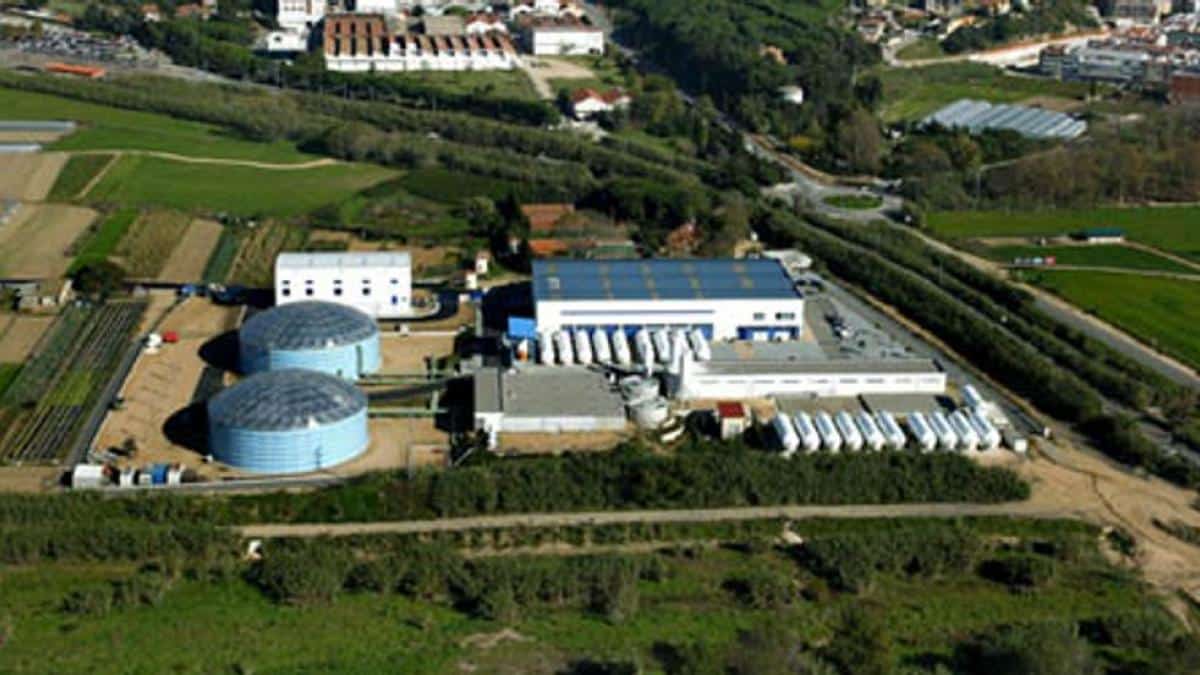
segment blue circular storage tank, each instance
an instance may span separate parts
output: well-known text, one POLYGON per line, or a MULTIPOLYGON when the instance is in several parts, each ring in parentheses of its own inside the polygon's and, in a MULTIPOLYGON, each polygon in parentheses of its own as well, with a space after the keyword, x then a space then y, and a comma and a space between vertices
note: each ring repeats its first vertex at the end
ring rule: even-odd
POLYGON ((239 334, 240 368, 246 374, 284 369, 299 368, 318 371, 353 380, 378 371, 381 363, 378 327, 372 318, 357 309, 329 302, 313 301, 300 301, 279 306, 256 314, 244 323, 239 334))
POLYGON ((340 464, 361 454, 368 446, 367 397, 352 384, 341 378, 319 372, 293 369, 261 372, 216 395, 208 403, 209 447, 216 460, 248 472, 273 474, 310 472, 340 464))

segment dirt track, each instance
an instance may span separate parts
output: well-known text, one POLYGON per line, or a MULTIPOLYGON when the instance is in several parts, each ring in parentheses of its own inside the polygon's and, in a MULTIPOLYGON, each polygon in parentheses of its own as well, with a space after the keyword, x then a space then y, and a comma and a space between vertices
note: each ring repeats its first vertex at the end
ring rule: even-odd
POLYGON ((292 171, 297 170, 304 170, 338 164, 338 160, 326 157, 298 163, 275 163, 212 157, 201 157, 154 151, 132 150, 87 150, 74 152, 73 154, 135 155, 152 157, 185 163, 198 164, 210 164, 247 167, 268 170, 292 171))

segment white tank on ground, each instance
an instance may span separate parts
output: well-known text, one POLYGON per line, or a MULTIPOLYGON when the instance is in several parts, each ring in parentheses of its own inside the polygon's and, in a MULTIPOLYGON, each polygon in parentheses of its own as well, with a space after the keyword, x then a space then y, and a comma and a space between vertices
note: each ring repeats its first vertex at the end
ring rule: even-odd
POLYGON ((933 430, 931 424, 923 413, 914 411, 909 414, 906 421, 915 443, 919 449, 925 452, 931 451, 938 445, 938 436, 933 430))
POLYGON ((808 453, 814 452, 820 448, 821 444, 821 437, 811 417, 808 413, 801 411, 793 415, 793 424, 800 439, 801 447, 808 453))
POLYGON ((675 374, 680 374, 684 365, 684 361, 692 358, 691 352, 685 331, 676 330, 671 333, 672 346, 671 344, 672 358, 671 364, 672 370, 675 374))
POLYGON ((938 438, 939 447, 944 450, 954 450, 958 448, 959 442, 959 438, 957 434, 954 430, 944 412, 940 410, 935 410, 929 414, 927 418, 930 423, 932 429, 938 438))
POLYGON ((862 449, 864 440, 861 433, 859 432, 851 415, 845 411, 839 411, 834 417, 834 422, 843 440, 843 448, 850 451, 857 451, 862 449))
POLYGON ((692 329, 688 334, 690 346, 698 361, 706 361, 711 360, 712 355, 710 346, 703 333, 700 329, 692 329))
POLYGON ((642 429, 657 429, 669 418, 669 406, 667 401, 660 397, 653 397, 630 406, 631 417, 636 425, 642 429))
POLYGON ((863 437, 864 447, 877 451, 882 450, 886 440, 884 436, 878 428, 870 414, 864 411, 858 411, 854 416, 855 423, 863 437))
POLYGON ((905 447, 907 440, 906 436, 892 414, 887 411, 879 411, 875 416, 876 423, 885 437, 888 447, 894 450, 899 450, 905 447))
POLYGON ((620 380, 619 387, 623 400, 630 406, 659 396, 659 388, 657 379, 637 376, 629 376, 620 380))
POLYGON ((646 364, 652 364, 655 358, 653 342, 649 330, 642 328, 637 330, 634 336, 634 345, 636 348, 636 356, 639 361, 646 364))
POLYGON ((655 352, 659 362, 665 364, 671 362, 671 346, 669 332, 663 329, 652 331, 651 335, 655 352))
POLYGON ((962 396, 966 407, 973 409, 977 409, 984 405, 985 400, 974 386, 970 384, 966 384, 961 390, 962 396))
POLYGON ((543 365, 553 365, 555 361, 555 356, 554 343, 552 335, 548 333, 544 333, 539 336, 538 342, 539 356, 539 362, 543 365))
POLYGON ((593 361, 593 355, 590 337, 586 331, 576 329, 573 333, 573 337, 576 361, 582 365, 590 365, 593 361))
POLYGON ((964 413, 959 409, 949 415, 949 421, 952 428, 958 437, 960 449, 967 452, 976 450, 980 440, 978 435, 964 413))
POLYGON ((785 413, 777 413, 772 420, 771 426, 774 433, 776 442, 779 444, 779 448, 785 457, 793 455, 800 445, 800 439, 796 432, 792 422, 790 416, 785 413))
POLYGON ((604 365, 608 365, 612 363, 612 352, 608 335, 603 329, 595 329, 591 334, 591 339, 594 358, 596 362, 604 365))
POLYGON ((833 420, 827 412, 823 411, 819 411, 814 417, 814 422, 820 436, 823 448, 830 452, 839 452, 843 444, 843 440, 837 430, 833 420))
POLYGON ((631 365, 633 361, 632 353, 628 339, 623 329, 618 329, 611 335, 611 343, 614 360, 618 365, 627 366, 631 365))
POLYGON ((986 451, 994 450, 1000 447, 1001 439, 1001 435, 998 429, 977 410, 973 410, 964 413, 979 437, 979 445, 981 450, 986 451))
POLYGON ((574 350, 573 350, 570 337, 568 333, 560 330, 554 332, 554 343, 559 362, 564 365, 570 365, 574 363, 574 350))

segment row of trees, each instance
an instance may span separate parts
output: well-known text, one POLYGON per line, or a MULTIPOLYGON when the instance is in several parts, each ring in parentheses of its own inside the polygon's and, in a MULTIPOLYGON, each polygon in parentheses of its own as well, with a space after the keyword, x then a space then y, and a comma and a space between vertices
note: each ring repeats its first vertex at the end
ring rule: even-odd
POLYGON ((1086 28, 1095 27, 1097 22, 1089 13, 1087 4, 1076 0, 1055 0, 1035 5, 1023 11, 1017 11, 957 29, 941 42, 942 49, 951 54, 983 50, 993 46, 1007 43, 1023 37, 1061 34, 1069 28, 1086 28))

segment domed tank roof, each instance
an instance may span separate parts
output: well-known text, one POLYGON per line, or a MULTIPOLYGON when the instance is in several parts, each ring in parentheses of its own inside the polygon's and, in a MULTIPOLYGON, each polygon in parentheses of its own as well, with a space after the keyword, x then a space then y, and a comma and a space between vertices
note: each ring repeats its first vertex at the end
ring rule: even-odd
POLYGON ((256 314, 244 323, 240 331, 240 342, 262 349, 285 350, 313 350, 341 346, 360 342, 378 334, 378 327, 370 316, 356 309, 330 302, 316 301, 299 301, 278 306, 256 314))
POLYGON ((367 397, 353 385, 338 377, 314 371, 293 369, 257 373, 213 397, 207 405, 210 422, 228 427, 265 431, 304 429, 339 422, 365 410, 367 406, 367 397))

